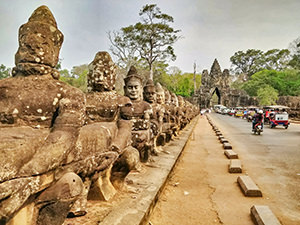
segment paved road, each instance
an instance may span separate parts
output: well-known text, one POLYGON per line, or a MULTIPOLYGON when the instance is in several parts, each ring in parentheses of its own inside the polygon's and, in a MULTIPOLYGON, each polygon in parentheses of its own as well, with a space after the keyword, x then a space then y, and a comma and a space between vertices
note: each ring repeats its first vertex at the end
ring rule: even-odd
POLYGON ((210 116, 226 138, 229 140, 233 147, 234 151, 238 153, 243 165, 244 173, 248 173, 261 189, 265 198, 269 201, 265 203, 270 206, 277 217, 279 217, 283 224, 300 224, 300 125, 296 124, 292 124, 287 130, 282 127, 271 129, 266 125, 263 134, 259 136, 251 134, 251 124, 245 120, 215 113, 211 113, 210 116))

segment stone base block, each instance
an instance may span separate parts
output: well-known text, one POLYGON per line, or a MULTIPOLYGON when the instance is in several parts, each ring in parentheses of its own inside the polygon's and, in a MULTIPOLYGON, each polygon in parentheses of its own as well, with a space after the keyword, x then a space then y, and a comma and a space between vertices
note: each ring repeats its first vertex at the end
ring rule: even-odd
POLYGON ((218 139, 220 140, 224 138, 224 136, 223 135, 219 135, 218 139))
POLYGON ((242 168, 241 161, 237 159, 232 159, 234 160, 230 160, 229 169, 228 167, 229 173, 242 173, 242 168))
POLYGON ((221 141, 220 142, 224 144, 225 143, 229 143, 227 139, 223 138, 219 140, 221 141))
POLYGON ((272 212, 268 206, 262 205, 255 205, 253 206, 252 206, 250 211, 251 213, 251 217, 255 225, 279 225, 281 224, 272 212))
POLYGON ((231 150, 225 150, 224 153, 228 159, 238 159, 238 154, 231 150))
POLYGON ((239 176, 237 180, 238 183, 241 188, 241 189, 245 196, 250 197, 262 197, 262 193, 260 189, 258 187, 249 176, 243 175, 244 176, 239 176))
POLYGON ((228 142, 224 142, 226 143, 223 143, 223 148, 226 149, 232 149, 231 143, 230 145, 228 142))

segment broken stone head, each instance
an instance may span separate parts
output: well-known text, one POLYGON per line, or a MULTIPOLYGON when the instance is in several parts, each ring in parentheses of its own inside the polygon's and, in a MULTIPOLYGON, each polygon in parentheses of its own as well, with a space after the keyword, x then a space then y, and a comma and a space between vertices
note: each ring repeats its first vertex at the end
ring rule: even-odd
POLYGON ((19 47, 17 52, 15 55, 15 63, 17 67, 13 68, 12 75, 15 76, 21 75, 25 76, 33 74, 36 75, 40 75, 51 74, 55 79, 59 79, 59 72, 54 68, 58 62, 60 49, 63 42, 63 34, 59 31, 55 20, 50 10, 45 6, 41 6, 33 12, 27 23, 22 25, 19 30, 19 47))
POLYGON ((116 71, 116 66, 113 62, 110 56, 107 52, 98 52, 95 56, 94 60, 89 64, 89 72, 87 76, 88 84, 87 83, 89 92, 94 91, 94 92, 105 91, 110 91, 115 89, 116 71))

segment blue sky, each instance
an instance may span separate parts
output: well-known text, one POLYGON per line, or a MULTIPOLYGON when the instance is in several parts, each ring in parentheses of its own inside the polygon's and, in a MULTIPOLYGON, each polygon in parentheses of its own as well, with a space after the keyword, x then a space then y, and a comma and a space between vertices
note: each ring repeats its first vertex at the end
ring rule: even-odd
POLYGON ((193 62, 197 62, 197 73, 205 69, 210 69, 214 59, 218 59, 222 69, 231 67, 229 58, 238 50, 244 51, 251 48, 263 50, 278 48, 287 48, 290 42, 300 36, 300 0, 294 0, 172 0, 153 0, 149 1, 143 0, 0 0, 0 63, 10 67, 14 67, 14 56, 18 47, 18 28, 27 21, 33 11, 40 5, 47 5, 53 13, 59 28, 64 35, 64 42, 60 54, 63 68, 70 69, 74 66, 89 63, 93 60, 94 55, 99 51, 109 51, 110 44, 107 35, 108 31, 118 30, 122 27, 134 24, 139 20, 138 14, 143 5, 156 3, 163 12, 173 16, 175 21, 172 26, 180 30, 183 37, 174 46, 177 57, 176 61, 168 63, 172 66, 177 66, 184 72, 193 72, 193 62))

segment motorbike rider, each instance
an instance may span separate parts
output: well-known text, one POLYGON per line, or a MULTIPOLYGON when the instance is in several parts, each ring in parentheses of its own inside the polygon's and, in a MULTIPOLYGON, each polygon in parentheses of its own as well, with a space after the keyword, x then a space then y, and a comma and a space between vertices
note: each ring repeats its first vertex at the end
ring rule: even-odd
POLYGON ((256 129, 255 128, 255 125, 259 123, 261 123, 261 127, 263 130, 263 121, 264 119, 263 110, 258 110, 258 112, 253 116, 252 125, 252 130, 256 129))

